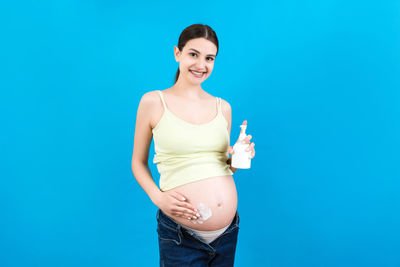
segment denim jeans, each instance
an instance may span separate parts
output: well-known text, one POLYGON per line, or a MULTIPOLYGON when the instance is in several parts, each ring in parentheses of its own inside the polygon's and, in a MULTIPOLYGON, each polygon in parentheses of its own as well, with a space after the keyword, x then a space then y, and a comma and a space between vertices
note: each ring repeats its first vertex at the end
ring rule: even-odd
POLYGON ((203 242, 193 231, 184 228, 178 223, 167 215, 160 209, 157 210, 157 226, 160 260, 160 267, 167 267, 171 266, 176 267, 195 267, 214 266, 223 267, 234 266, 234 262, 239 226, 239 215, 237 211, 233 220, 227 229, 217 238, 209 244, 203 242))

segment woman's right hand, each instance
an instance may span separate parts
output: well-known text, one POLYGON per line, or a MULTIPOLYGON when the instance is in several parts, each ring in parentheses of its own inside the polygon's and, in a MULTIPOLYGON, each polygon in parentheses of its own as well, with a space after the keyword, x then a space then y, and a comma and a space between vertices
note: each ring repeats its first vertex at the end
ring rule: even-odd
POLYGON ((187 198, 180 193, 175 191, 171 190, 169 191, 161 192, 157 205, 165 214, 185 218, 188 220, 197 220, 200 216, 197 209, 189 203, 187 202, 187 198))

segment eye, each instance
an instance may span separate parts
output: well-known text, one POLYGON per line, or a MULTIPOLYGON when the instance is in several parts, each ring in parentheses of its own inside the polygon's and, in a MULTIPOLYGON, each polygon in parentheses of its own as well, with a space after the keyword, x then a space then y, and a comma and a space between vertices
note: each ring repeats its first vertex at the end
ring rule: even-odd
MULTIPOLYGON (((212 57, 207 57, 208 61, 212 61, 215 59, 212 57)), ((188 53, 193 56, 193 55, 196 56, 197 56, 197 54, 193 52, 190 52, 192 53, 188 53)))

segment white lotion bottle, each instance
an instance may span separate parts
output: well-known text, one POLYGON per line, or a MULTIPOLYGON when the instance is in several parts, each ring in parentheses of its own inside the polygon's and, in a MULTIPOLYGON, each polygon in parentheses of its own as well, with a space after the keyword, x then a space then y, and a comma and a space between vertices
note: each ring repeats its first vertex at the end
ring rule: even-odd
POLYGON ((247 125, 240 125, 241 129, 241 133, 240 134, 239 139, 233 147, 234 152, 232 156, 232 159, 231 166, 237 169, 249 169, 251 165, 251 160, 250 155, 251 157, 251 151, 246 151, 246 148, 250 145, 246 143, 242 143, 242 142, 245 138, 247 136, 245 132, 246 130, 247 125))

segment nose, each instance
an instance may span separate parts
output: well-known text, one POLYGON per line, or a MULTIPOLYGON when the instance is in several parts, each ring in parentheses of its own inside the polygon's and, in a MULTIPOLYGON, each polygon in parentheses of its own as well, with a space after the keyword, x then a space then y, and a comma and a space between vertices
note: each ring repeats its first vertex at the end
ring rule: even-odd
POLYGON ((196 66, 198 69, 205 70, 206 62, 206 60, 204 58, 200 57, 196 62, 196 66))

